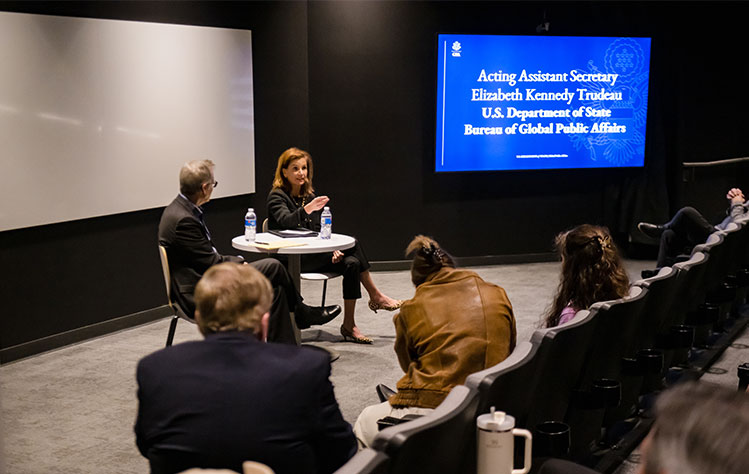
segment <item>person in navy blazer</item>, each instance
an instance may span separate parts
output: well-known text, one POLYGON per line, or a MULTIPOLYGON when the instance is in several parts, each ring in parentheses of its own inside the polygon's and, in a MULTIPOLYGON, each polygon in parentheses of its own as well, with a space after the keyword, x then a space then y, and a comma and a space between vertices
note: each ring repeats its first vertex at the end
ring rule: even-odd
MULTIPOLYGON (((171 292, 174 299, 188 317, 193 318, 195 306, 193 294, 196 285, 205 271, 213 265, 224 262, 243 262, 242 256, 222 255, 216 250, 204 220, 202 206, 210 200, 214 187, 218 184, 214 177, 214 164, 210 159, 187 162, 179 171, 180 193, 165 209, 160 220, 158 235, 160 244, 166 248, 171 277, 171 292)), ((337 316, 341 310, 337 305, 320 308, 313 308, 305 305, 285 267, 278 260, 268 258, 250 263, 270 280, 275 292, 271 313, 269 340, 276 342, 296 343, 288 312, 294 311, 297 324, 302 330, 313 324, 324 324, 337 316)))
POLYGON ((343 419, 330 382, 330 361, 326 352, 312 348, 262 342, 267 326, 272 293, 269 281, 252 266, 226 262, 210 267, 195 288, 196 319, 204 340, 187 342, 163 349, 143 358, 138 364, 137 373, 139 407, 135 427, 136 443, 141 453, 149 459, 153 473, 177 472, 192 467, 233 469, 241 473, 242 461, 249 460, 265 463, 277 473, 329 473, 336 470, 355 454, 357 447, 350 425, 343 419))

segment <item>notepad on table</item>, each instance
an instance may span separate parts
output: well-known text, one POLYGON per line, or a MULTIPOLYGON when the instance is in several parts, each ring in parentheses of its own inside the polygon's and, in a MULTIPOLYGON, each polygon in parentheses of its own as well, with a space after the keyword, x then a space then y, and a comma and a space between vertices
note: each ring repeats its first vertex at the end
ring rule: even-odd
POLYGON ((259 249, 266 250, 277 250, 282 248, 308 245, 304 242, 295 241, 289 240, 273 240, 275 241, 263 242, 254 242, 249 244, 259 249))
POLYGON ((304 228, 299 228, 295 229, 271 230, 267 232, 282 238, 308 237, 315 237, 319 234, 317 232, 304 228))

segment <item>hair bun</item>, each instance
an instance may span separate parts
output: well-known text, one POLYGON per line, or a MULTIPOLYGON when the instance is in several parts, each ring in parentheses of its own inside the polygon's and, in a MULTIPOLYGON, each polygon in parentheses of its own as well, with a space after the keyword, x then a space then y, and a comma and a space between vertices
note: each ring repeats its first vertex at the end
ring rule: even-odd
POLYGON ((610 248, 611 246, 611 240, 609 236, 607 235, 603 235, 600 239, 602 248, 610 248))
POLYGON ((406 250, 406 256, 413 259, 411 268, 412 278, 412 282, 417 286, 423 282, 429 275, 437 271, 444 266, 454 267, 454 262, 451 256, 441 248, 437 242, 430 238, 422 235, 417 235, 411 242, 406 250))
POLYGON ((592 245, 593 249, 594 257, 604 259, 604 248, 605 246, 604 241, 601 235, 593 235, 588 241, 586 245, 592 245))

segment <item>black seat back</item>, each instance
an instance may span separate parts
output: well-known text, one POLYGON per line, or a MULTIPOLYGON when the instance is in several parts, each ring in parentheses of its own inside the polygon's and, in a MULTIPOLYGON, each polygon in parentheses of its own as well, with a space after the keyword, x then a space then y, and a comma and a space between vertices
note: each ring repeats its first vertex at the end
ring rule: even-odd
POLYGON ((679 284, 684 282, 677 278, 678 272, 674 267, 664 267, 653 277, 635 282, 632 286, 639 286, 648 289, 648 296, 643 307, 639 326, 636 331, 634 339, 634 350, 654 348, 656 341, 656 337, 660 334, 665 334, 672 325, 679 324, 684 321, 675 321, 671 310, 673 301, 680 292, 679 284))
POLYGON ((538 346, 535 357, 537 357, 536 380, 533 391, 526 394, 531 408, 528 414, 525 426, 531 430, 539 423, 547 421, 563 421, 569 405, 573 390, 577 385, 586 355, 586 350, 594 336, 596 311, 582 310, 568 323, 552 328, 536 330, 531 337, 531 343, 538 346))
POLYGON ((701 281, 698 288, 700 290, 695 296, 698 298, 692 304, 704 302, 706 295, 723 280, 726 268, 727 246, 725 245, 726 237, 722 232, 717 231, 709 235, 706 243, 695 246, 693 253, 698 252, 706 253, 709 257, 707 265, 704 270, 701 281))
POLYGON ((671 310, 671 319, 678 322, 684 322, 687 311, 696 309, 697 305, 704 301, 705 290, 703 284, 703 276, 707 268, 710 257, 705 253, 697 251, 693 252, 689 260, 673 265, 677 272, 679 291, 677 297, 673 299, 671 310))
POLYGON ((584 367, 581 388, 589 388, 593 380, 603 378, 619 380, 622 366, 621 359, 634 355, 635 340, 638 329, 641 323, 642 310, 647 299, 648 289, 636 286, 632 286, 628 295, 622 299, 596 303, 590 308, 597 310, 595 337, 591 342, 584 367))
POLYGON ((500 363, 490 368, 470 375, 465 381, 465 385, 479 391, 478 414, 487 413, 492 406, 513 416, 518 426, 525 426, 525 420, 531 408, 531 398, 527 395, 533 392, 535 387, 537 368, 539 359, 536 355, 538 347, 529 341, 519 342, 509 357, 500 363))
MULTIPOLYGON (((539 346, 537 352, 538 361, 537 380, 534 391, 526 396, 531 398, 531 410, 527 418, 526 426, 533 432, 540 423, 551 421, 569 422, 568 414, 576 401, 576 390, 580 383, 580 377, 589 348, 594 338, 597 324, 597 309, 579 311, 571 321, 560 326, 535 331, 531 338, 531 342, 539 346)), ((583 430, 578 426, 570 426, 571 449, 580 444, 585 444, 582 440, 583 430)))
POLYGON ((478 391, 462 385, 453 388, 446 398, 433 412, 408 422, 389 427, 379 432, 373 441, 372 448, 384 453, 391 459, 389 472, 393 474, 434 473, 459 472, 467 454, 470 438, 476 436, 475 420, 478 401, 478 391))
POLYGON ((739 255, 744 249, 740 249, 741 245, 746 243, 746 238, 747 230, 741 223, 730 223, 722 233, 724 237, 725 253, 722 264, 724 275, 734 272, 742 266, 742 259, 739 255))
MULTIPOLYGON (((533 398, 529 395, 535 392, 536 376, 540 359, 537 355, 538 346, 526 341, 519 342, 507 359, 492 367, 470 375, 465 381, 465 385, 479 392, 479 400, 477 410, 477 415, 490 412, 491 407, 495 407, 497 411, 502 411, 514 417, 516 421, 516 426, 525 427, 528 415, 532 408, 533 398)), ((476 438, 472 437, 467 448, 462 472, 466 474, 476 472, 476 438)))

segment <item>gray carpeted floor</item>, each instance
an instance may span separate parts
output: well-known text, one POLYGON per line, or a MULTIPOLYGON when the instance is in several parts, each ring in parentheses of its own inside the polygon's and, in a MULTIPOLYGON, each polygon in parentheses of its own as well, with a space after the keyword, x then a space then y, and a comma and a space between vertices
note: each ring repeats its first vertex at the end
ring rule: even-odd
MULTIPOLYGON (((148 471, 147 462, 139 454, 134 443, 133 426, 136 410, 134 368, 141 357, 164 346, 169 321, 165 319, 9 364, 0 367, 0 388, 2 412, 0 423, 5 453, 0 458, 0 473, 4 459, 6 473, 36 473, 53 472, 76 473, 143 473, 148 471)), ((304 342, 331 348, 340 353, 340 359, 333 364, 332 378, 344 417, 352 424, 363 407, 377 402, 374 385, 380 382, 394 386, 401 373, 392 349, 394 334, 391 312, 371 313, 364 298, 357 303, 357 321, 363 332, 376 340, 371 346, 342 343, 338 330, 341 317, 324 326, 303 331, 304 342)), ((554 263, 473 267, 484 278, 505 287, 514 307, 518 330, 518 340, 528 340, 550 300, 557 283, 559 265, 554 263)), ((373 274, 376 284, 391 297, 402 299, 411 298, 413 291, 408 272, 382 272, 373 274)), ((736 345, 715 366, 729 371, 724 374, 711 374, 705 378, 736 387, 735 367, 746 358, 746 346, 736 345)), ((174 343, 201 338, 195 326, 180 321, 174 343)), ((303 282, 302 290, 309 304, 319 304, 321 283, 303 282)), ((637 278, 641 269, 654 266, 651 261, 627 261, 632 280, 637 278)), ((340 304, 340 283, 335 281, 329 285, 328 302, 340 304)), ((635 467, 624 465, 621 473, 635 467)))

